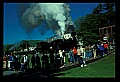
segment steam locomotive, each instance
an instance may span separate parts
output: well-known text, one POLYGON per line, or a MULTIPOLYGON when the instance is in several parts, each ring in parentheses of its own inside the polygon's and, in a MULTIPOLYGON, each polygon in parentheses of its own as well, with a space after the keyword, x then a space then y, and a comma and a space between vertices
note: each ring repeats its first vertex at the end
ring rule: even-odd
POLYGON ((67 31, 68 32, 65 32, 64 36, 62 38, 58 38, 56 39, 57 36, 52 37, 52 40, 47 42, 44 41, 40 42, 37 43, 37 46, 35 50, 40 51, 42 53, 48 53, 48 52, 51 46, 56 54, 57 53, 59 49, 64 50, 66 52, 68 52, 71 48, 76 47, 77 47, 78 42, 76 37, 76 33, 73 25, 70 25, 67 31))

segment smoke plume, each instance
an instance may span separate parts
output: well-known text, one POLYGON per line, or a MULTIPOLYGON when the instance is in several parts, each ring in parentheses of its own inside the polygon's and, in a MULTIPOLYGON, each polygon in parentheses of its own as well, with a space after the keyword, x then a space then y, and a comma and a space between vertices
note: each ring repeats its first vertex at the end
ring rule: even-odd
POLYGON ((70 13, 70 9, 68 4, 64 3, 31 3, 29 4, 19 4, 18 10, 18 14, 20 15, 18 15, 20 19, 20 21, 22 25, 25 29, 27 32, 31 32, 33 29, 38 28, 39 31, 40 29, 40 33, 43 34, 44 34, 45 31, 46 30, 50 29, 51 30, 58 35, 63 36, 66 29, 66 26, 70 24, 71 24, 72 21, 71 20, 70 14, 68 13, 70 13), (41 30, 43 27, 45 30, 41 30))

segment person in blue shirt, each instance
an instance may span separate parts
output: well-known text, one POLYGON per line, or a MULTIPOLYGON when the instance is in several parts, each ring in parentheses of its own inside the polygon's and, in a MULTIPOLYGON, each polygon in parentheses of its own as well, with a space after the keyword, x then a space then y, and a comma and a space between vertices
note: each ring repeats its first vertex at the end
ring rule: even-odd
POLYGON ((11 54, 9 58, 10 64, 10 68, 12 71, 13 67, 13 55, 11 54))
POLYGON ((104 47, 102 42, 99 47, 100 57, 103 58, 104 47))

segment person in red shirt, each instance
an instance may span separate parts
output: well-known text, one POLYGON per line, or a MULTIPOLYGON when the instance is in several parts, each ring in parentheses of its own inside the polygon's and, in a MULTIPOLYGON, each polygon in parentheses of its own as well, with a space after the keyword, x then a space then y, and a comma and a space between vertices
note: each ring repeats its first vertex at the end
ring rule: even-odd
POLYGON ((75 63, 77 60, 77 49, 74 47, 73 49, 74 61, 75 63))
POLYGON ((108 52, 108 44, 109 43, 105 42, 104 47, 104 52, 107 56, 108 52))

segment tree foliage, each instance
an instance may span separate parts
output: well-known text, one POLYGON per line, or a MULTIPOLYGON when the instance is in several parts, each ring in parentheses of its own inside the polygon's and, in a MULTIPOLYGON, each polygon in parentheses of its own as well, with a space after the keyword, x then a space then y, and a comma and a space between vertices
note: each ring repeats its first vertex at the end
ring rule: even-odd
POLYGON ((13 46, 10 44, 6 45, 4 47, 4 52, 9 52, 9 49, 13 46))
POLYGON ((99 35, 99 28, 106 24, 110 24, 108 23, 114 24, 115 22, 114 23, 115 19, 114 21, 115 17, 115 13, 114 6, 116 4, 112 3, 107 3, 103 4, 99 4, 98 6, 94 8, 92 13, 91 14, 87 14, 85 17, 81 17, 76 20, 75 23, 75 24, 77 28, 77 31, 76 29, 78 40, 79 38, 80 40, 81 36, 84 42, 84 45, 89 45, 89 44, 91 45, 97 42, 99 38, 98 39, 99 35))

